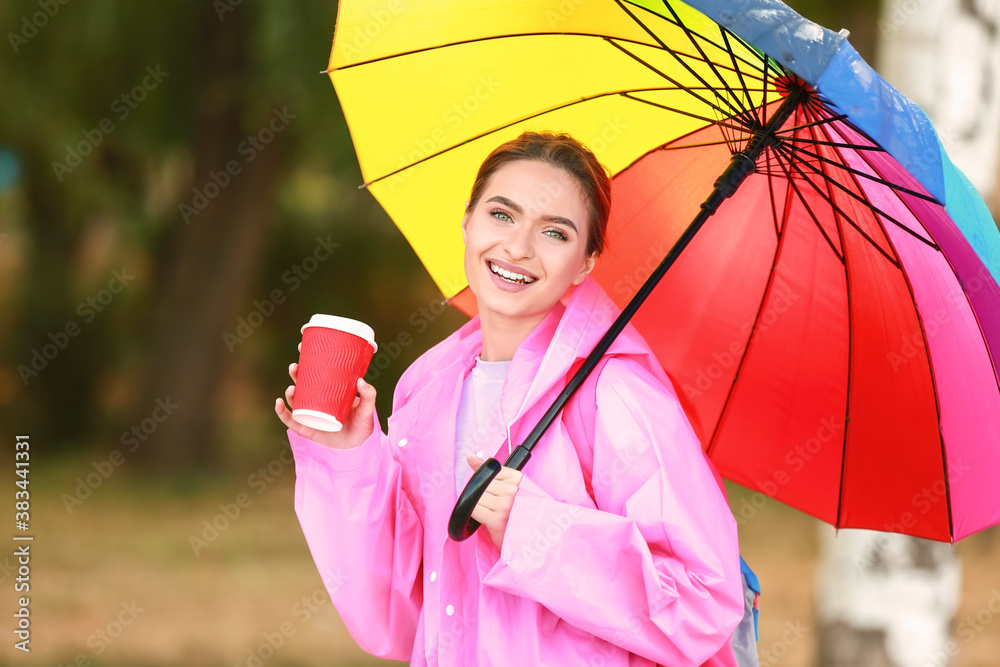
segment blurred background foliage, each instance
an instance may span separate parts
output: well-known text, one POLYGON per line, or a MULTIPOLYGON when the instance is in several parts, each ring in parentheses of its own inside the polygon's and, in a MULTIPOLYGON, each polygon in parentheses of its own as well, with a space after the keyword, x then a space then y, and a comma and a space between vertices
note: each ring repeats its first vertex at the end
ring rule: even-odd
MULTIPOLYGON (((313 312, 337 313, 371 322, 380 341, 391 342, 404 330, 413 336, 411 346, 388 346, 372 381, 379 391, 378 410, 384 425, 396 379, 415 357, 466 319, 450 306, 440 313, 440 295, 402 236, 364 189, 348 132, 325 70, 337 11, 336 2, 256 2, 236 0, 142 3, 17 0, 0 4, 0 21, 8 40, 0 71, 0 251, 0 355, 0 417, 9 429, 31 433, 49 454, 110 451, 153 414, 159 398, 180 406, 131 454, 129 465, 178 470, 233 467, 280 442, 283 427, 272 414, 272 403, 288 383, 286 365, 295 359, 300 327, 313 312), (321 240, 336 246, 330 255, 314 253, 321 240), (268 303, 277 289, 283 303, 268 303)), ((878 9, 875 0, 800 0, 789 3, 803 14, 833 29, 848 28, 860 53, 872 60, 878 9)))

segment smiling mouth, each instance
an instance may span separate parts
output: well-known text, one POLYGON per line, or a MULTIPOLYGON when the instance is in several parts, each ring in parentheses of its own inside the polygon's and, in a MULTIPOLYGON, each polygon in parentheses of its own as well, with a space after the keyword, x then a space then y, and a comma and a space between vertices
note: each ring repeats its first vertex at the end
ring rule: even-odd
POLYGON ((530 284, 538 280, 535 278, 530 278, 522 274, 517 273, 505 270, 487 261, 487 264, 491 272, 499 276, 506 281, 515 284, 530 284))

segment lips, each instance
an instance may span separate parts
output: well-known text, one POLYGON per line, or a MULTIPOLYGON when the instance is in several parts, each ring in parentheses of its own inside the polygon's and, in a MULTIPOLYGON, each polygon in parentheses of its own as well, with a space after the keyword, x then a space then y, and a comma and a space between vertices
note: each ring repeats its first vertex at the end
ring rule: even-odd
POLYGON ((490 259, 486 261, 487 267, 493 275, 502 279, 506 282, 513 285, 530 285, 538 280, 537 276, 521 268, 499 260, 490 259))

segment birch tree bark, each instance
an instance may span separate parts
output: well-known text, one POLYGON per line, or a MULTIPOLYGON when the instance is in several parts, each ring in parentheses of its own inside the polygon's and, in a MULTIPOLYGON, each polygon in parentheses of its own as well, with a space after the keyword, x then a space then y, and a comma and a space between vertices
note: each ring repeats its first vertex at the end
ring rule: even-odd
MULTIPOLYGON (((843 530, 835 537, 831 528, 821 528, 822 561, 819 572, 818 592, 819 666, 824 667, 869 666, 874 667, 945 666, 960 652, 961 646, 950 637, 951 621, 959 602, 961 578, 960 565, 950 545, 876 531, 843 530)), ((1000 139, 1000 3, 995 0, 884 0, 876 69, 894 86, 927 111, 949 156, 977 188, 997 218, 1000 139)))
POLYGON ((1000 208, 997 196, 1000 177, 1000 18, 1000 3, 995 0, 884 0, 884 8, 878 25, 880 36, 876 68, 883 77, 927 112, 934 125, 949 156, 970 180, 985 200, 996 218, 1000 208))

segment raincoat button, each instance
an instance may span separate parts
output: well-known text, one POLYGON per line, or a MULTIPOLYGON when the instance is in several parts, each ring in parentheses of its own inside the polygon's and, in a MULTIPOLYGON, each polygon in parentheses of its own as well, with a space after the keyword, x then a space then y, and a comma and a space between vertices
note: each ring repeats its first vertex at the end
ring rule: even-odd
POLYGON ((397 443, 399 447, 405 447, 408 441, 407 438, 401 438, 397 443))
POLYGON ((430 575, 430 581, 433 582, 436 580, 437 576, 437 575, 436 571, 432 571, 432 572, 430 575))
POLYGON ((448 605, 445 611, 448 616, 452 616, 453 615, 455 610, 453 605, 448 605))

